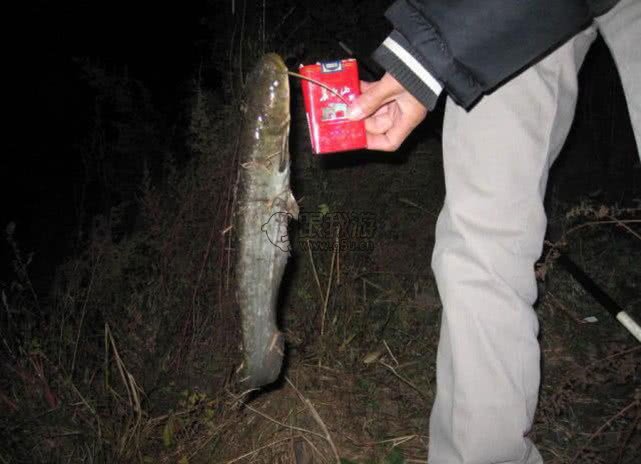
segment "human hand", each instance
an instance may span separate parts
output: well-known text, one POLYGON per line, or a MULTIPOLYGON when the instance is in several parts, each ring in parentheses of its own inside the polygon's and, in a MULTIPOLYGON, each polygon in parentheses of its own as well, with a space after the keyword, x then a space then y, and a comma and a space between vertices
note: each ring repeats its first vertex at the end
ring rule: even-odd
POLYGON ((348 117, 353 120, 364 119, 367 139, 367 148, 371 150, 394 151, 398 149, 402 143, 412 131, 427 116, 427 109, 394 78, 387 72, 381 80, 369 83, 361 80, 361 89, 362 93, 350 106, 348 110, 348 117))

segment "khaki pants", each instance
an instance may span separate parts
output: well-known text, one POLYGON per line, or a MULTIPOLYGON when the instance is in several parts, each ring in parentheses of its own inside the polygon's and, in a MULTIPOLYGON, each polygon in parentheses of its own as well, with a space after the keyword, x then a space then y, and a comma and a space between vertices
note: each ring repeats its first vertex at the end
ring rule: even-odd
POLYGON ((432 263, 444 308, 437 359, 437 393, 430 420, 429 464, 542 463, 541 456, 525 435, 531 427, 537 402, 540 377, 540 353, 537 339, 538 322, 532 306, 537 296, 533 265, 541 253, 546 224, 543 200, 549 169, 563 145, 573 119, 577 94, 577 73, 590 46, 599 30, 613 53, 623 84, 637 143, 641 149, 641 0, 622 0, 616 7, 553 53, 480 101, 469 113, 448 100, 444 126, 444 165, 446 184, 445 204, 437 222, 436 243, 432 263))

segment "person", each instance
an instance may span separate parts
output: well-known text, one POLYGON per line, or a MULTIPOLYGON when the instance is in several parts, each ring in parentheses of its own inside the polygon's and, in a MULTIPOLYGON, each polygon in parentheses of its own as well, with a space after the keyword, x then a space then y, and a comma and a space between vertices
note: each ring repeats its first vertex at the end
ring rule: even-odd
POLYGON ((538 294, 533 265, 540 255, 547 223, 543 203, 549 168, 559 153, 572 123, 577 95, 577 73, 592 42, 600 31, 613 55, 624 89, 637 145, 641 148, 641 0, 457 0, 397 0, 385 14, 395 28, 373 56, 388 72, 376 83, 363 83, 362 94, 349 108, 349 118, 365 120, 368 149, 394 151, 424 118, 442 92, 448 93, 443 130, 443 149, 446 196, 437 222, 432 264, 443 306, 437 358, 437 391, 430 417, 428 463, 436 464, 542 463, 541 455, 527 436, 533 422, 540 379, 540 356, 537 319, 532 306, 538 294))

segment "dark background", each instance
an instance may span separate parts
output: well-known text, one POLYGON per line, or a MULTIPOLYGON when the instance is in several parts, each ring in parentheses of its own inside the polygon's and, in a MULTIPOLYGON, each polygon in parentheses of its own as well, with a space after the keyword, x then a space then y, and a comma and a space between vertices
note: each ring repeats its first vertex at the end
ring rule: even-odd
MULTIPOLYGON (((46 287, 54 265, 80 245, 88 233, 92 216, 123 202, 131 204, 130 213, 135 216, 135 197, 145 170, 153 171, 169 156, 179 165, 191 156, 185 146, 185 101, 196 76, 205 88, 215 89, 222 105, 236 98, 235 89, 224 82, 229 70, 227 59, 238 52, 232 48, 232 38, 240 33, 233 26, 232 8, 242 8, 243 2, 217 1, 194 1, 177 4, 150 1, 58 2, 43 0, 16 6, 6 14, 5 88, 3 154, 0 168, 3 205, 0 211, 0 223, 3 227, 11 221, 17 225, 16 236, 25 252, 34 251, 32 270, 36 282, 46 287)), ((590 52, 582 74, 582 88, 575 125, 565 150, 551 179, 550 192, 563 198, 586 193, 607 197, 607 201, 624 201, 639 192, 639 168, 624 99, 613 62, 601 39, 590 52)), ((389 1, 352 2, 329 2, 321 9, 312 2, 274 2, 267 17, 272 47, 286 56, 290 65, 345 55, 336 43, 339 37, 366 56, 389 31, 382 14, 389 1)), ((437 111, 423 130, 426 138, 438 133, 441 115, 437 111)), ((8 248, 2 245, 2 279, 10 269, 8 248)), ((259 11, 259 1, 245 4, 249 15, 259 11)))
MULTIPOLYGON (((5 44, 9 55, 4 56, 6 84, 3 154, 0 168, 3 204, 0 215, 3 228, 10 220, 17 224, 16 235, 25 250, 36 250, 32 270, 45 281, 51 267, 77 244, 91 215, 101 213, 121 201, 131 200, 141 176, 142 159, 157 164, 162 152, 171 149, 178 160, 187 156, 175 137, 168 137, 166 132, 179 122, 180 103, 184 96, 184 84, 193 74, 203 53, 200 46, 209 34, 202 20, 214 6, 205 2, 186 2, 179 5, 147 1, 133 2, 117 0, 111 2, 37 1, 18 6, 4 17, 11 27, 5 44), (127 147, 116 140, 124 134, 131 136, 127 147), (127 85, 127 77, 137 85, 127 85)), ((6 271, 7 253, 2 253, 3 276, 6 271)))

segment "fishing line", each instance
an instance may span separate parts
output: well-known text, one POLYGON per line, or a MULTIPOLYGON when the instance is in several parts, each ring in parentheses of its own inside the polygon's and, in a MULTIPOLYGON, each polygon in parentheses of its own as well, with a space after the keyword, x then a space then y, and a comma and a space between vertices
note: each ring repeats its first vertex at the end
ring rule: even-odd
POLYGON ((344 103, 347 105, 351 104, 347 100, 334 89, 323 83, 315 79, 290 71, 287 71, 288 75, 311 82, 327 90, 336 96, 344 103))

